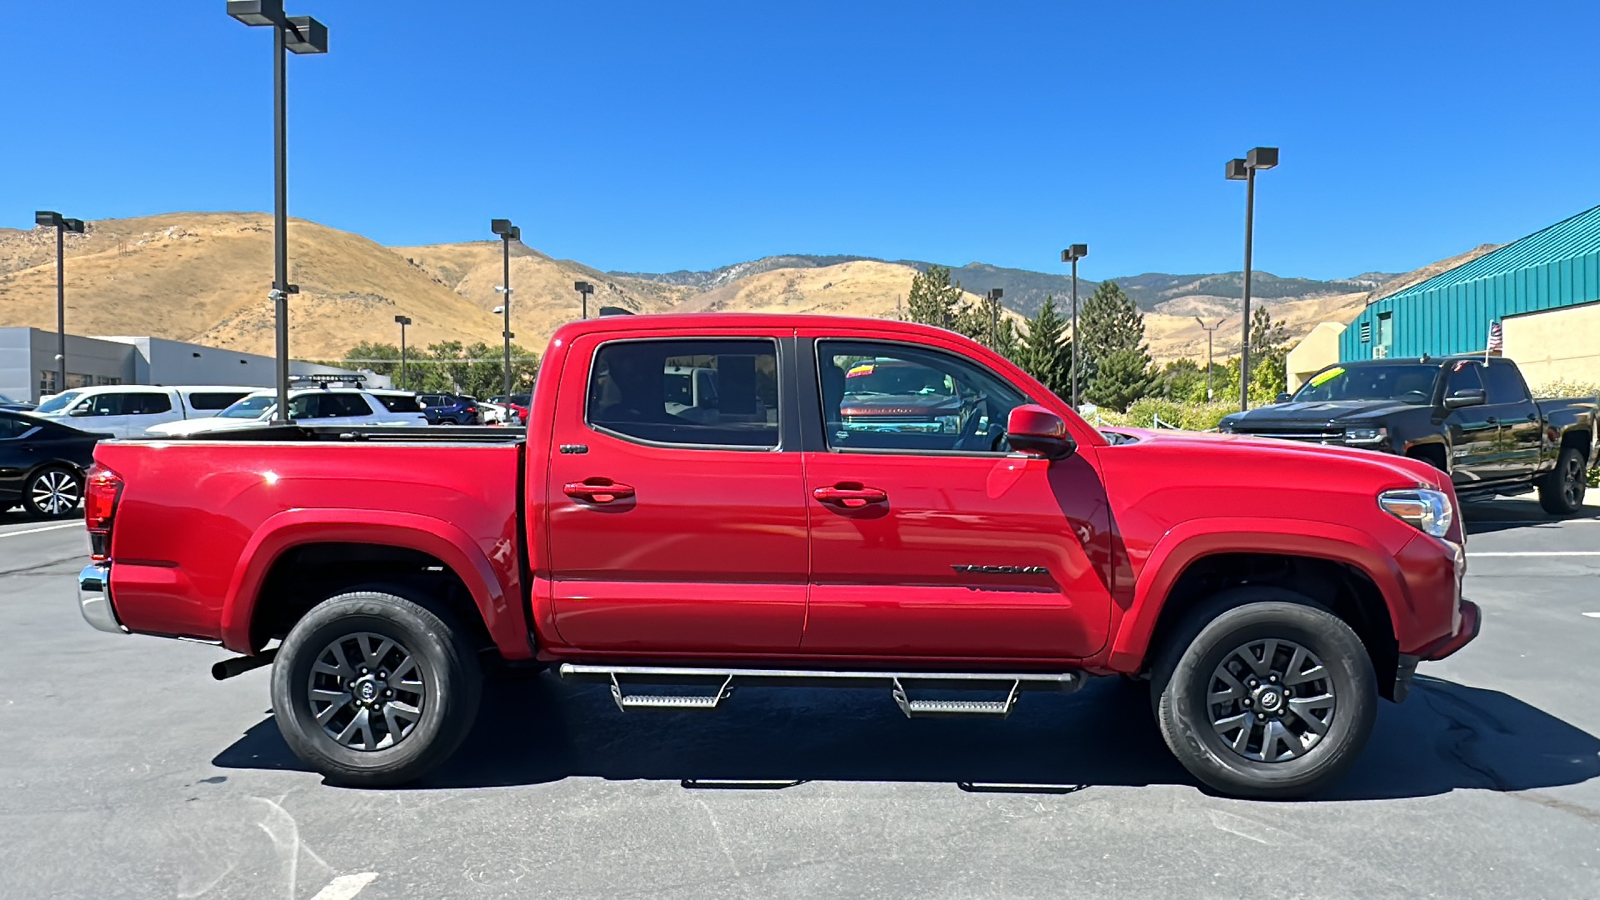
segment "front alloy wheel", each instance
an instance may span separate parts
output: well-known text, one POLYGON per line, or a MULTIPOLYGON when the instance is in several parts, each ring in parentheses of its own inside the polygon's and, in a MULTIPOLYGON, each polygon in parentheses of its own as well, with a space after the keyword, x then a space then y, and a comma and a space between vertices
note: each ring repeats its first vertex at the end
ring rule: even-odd
POLYGON ((1587 469, 1585 455, 1576 447, 1568 446, 1561 451, 1556 466, 1539 484, 1539 498, 1542 506, 1547 512, 1558 515, 1569 515, 1577 512, 1582 508, 1587 487, 1587 469))
POLYGON ((1214 670, 1207 700, 1212 728, 1234 752, 1249 760, 1271 763, 1298 758, 1311 751, 1330 730, 1336 706, 1333 684, 1325 667, 1316 655, 1293 641, 1266 639, 1243 644, 1230 652, 1214 670))

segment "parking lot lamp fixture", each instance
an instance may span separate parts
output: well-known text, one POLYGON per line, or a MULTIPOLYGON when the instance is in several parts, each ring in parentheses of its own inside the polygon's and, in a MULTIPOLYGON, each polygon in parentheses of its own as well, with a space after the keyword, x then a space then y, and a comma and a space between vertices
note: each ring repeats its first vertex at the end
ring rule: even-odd
POLYGON ((407 384, 406 371, 407 355, 406 346, 406 327, 412 323, 412 318, 402 315, 396 315, 394 319, 400 326, 400 361, 401 365, 400 378, 400 389, 404 390, 407 384))
POLYGON ((1206 399, 1208 403, 1214 399, 1212 386, 1213 346, 1213 339, 1214 333, 1223 323, 1226 319, 1220 319, 1216 324, 1208 326, 1201 318, 1195 317, 1196 321, 1207 334, 1208 351, 1207 356, 1207 388, 1206 399))
POLYGON ((588 298, 594 291, 594 285, 586 281, 575 281, 574 288, 580 295, 581 303, 581 315, 583 319, 587 319, 588 298))
POLYGON ((286 136, 286 55, 290 52, 297 54, 320 54, 328 51, 327 28, 311 16, 285 16, 281 0, 226 0, 227 15, 248 26, 270 26, 274 33, 274 105, 275 185, 274 220, 274 280, 270 296, 274 303, 276 342, 276 380, 277 400, 273 424, 288 424, 288 295, 298 293, 298 287, 288 283, 287 239, 286 136))
POLYGON ((1071 358, 1070 362, 1071 374, 1071 405, 1076 412, 1079 404, 1079 342, 1077 332, 1078 304, 1078 286, 1077 261, 1087 256, 1088 250, 1087 244, 1074 244, 1061 251, 1061 262, 1071 262, 1071 358))
POLYGON ((998 331, 1000 311, 1000 301, 1003 295, 1003 288, 991 288, 986 295, 986 299, 989 305, 991 317, 990 348, 998 351, 998 331))
POLYGON ((52 211, 36 211, 36 224, 40 226, 53 227, 56 232, 57 330, 57 393, 66 390, 66 375, 67 371, 64 320, 64 233, 71 232, 81 234, 86 230, 82 220, 62 217, 60 213, 52 211))
POLYGON ((504 357, 503 388, 504 395, 509 396, 512 392, 511 359, 511 341, 514 336, 510 328, 512 289, 510 285, 509 262, 509 245, 514 240, 520 240, 520 228, 507 219, 492 219, 491 224, 492 233, 501 238, 503 247, 503 284, 495 289, 506 298, 500 309, 504 316, 503 325, 504 357))
POLYGON ((1244 180, 1247 184, 1247 193, 1243 282, 1243 319, 1242 326, 1240 404, 1241 411, 1249 409, 1250 357, 1249 338, 1251 325, 1250 316, 1253 238, 1253 214, 1255 175, 1257 171, 1273 168, 1278 164, 1279 149, 1270 147, 1258 147, 1249 151, 1245 158, 1229 160, 1226 166, 1225 177, 1229 180, 1244 180))

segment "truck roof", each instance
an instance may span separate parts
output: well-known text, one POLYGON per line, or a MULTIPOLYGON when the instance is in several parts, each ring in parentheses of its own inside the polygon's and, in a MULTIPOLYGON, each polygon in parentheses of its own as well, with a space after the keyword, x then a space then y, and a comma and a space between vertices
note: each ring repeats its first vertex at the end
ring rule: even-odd
POLYGON ((957 333, 948 330, 923 324, 876 318, 789 313, 671 313, 601 317, 571 322, 557 330, 551 340, 568 341, 583 334, 650 331, 692 332, 703 329, 725 329, 746 327, 760 329, 785 328, 822 328, 835 327, 855 329, 864 328, 908 336, 933 335, 949 336, 957 333))

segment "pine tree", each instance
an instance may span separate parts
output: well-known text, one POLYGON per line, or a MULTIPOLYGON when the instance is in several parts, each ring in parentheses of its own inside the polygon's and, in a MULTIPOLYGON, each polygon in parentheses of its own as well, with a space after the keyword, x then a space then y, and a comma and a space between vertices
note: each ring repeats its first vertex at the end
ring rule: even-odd
POLYGON ((1067 323, 1059 314, 1052 296, 1047 296, 1037 315, 1029 321, 1027 333, 1021 340, 1014 358, 1024 369, 1058 396, 1070 402, 1071 382, 1071 344, 1065 338, 1067 323))
POLYGON ((1286 326, 1280 322, 1274 322, 1266 308, 1257 308, 1251 317, 1250 354, 1251 358, 1250 389, 1252 403, 1263 403, 1270 402, 1287 389, 1286 361, 1289 337, 1286 326))
POLYGON ((1079 349, 1080 384, 1086 384, 1085 396, 1092 402, 1120 409, 1143 396, 1151 389, 1155 380, 1145 343, 1143 316, 1136 305, 1116 283, 1108 281, 1100 284, 1082 307, 1079 318, 1081 341, 1079 349))
POLYGON ((950 270, 945 267, 933 265, 913 278, 908 301, 908 316, 911 321, 946 328, 954 328, 962 308, 962 290, 959 283, 952 283, 950 270))

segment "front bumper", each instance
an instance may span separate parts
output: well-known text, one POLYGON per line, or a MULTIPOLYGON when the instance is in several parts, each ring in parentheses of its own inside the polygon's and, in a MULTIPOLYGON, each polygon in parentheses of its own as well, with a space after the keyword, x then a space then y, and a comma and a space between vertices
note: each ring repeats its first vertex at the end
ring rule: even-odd
POLYGON ((1398 661, 1393 696, 1394 702, 1402 702, 1407 696, 1419 662, 1441 660, 1457 652, 1477 637, 1481 629, 1482 618, 1480 609, 1474 602, 1462 599, 1459 606, 1460 614, 1459 624, 1455 633, 1431 644, 1415 654, 1401 654, 1398 661))
POLYGON ((118 620, 112 605, 109 589, 109 565, 93 564, 81 570, 78 579, 78 595, 81 613, 86 622, 98 630, 111 633, 128 634, 128 630, 118 620))

